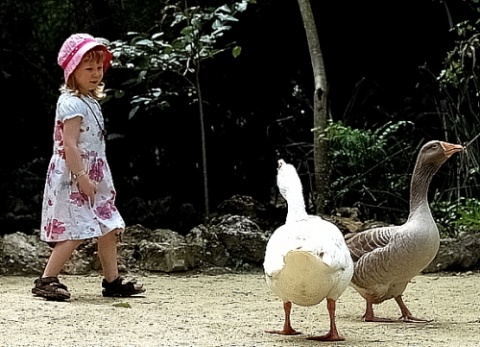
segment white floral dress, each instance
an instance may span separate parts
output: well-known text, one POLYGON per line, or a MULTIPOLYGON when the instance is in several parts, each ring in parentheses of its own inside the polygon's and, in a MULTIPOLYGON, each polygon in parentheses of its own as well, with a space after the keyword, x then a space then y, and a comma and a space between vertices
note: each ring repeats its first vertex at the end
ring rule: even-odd
POLYGON ((40 236, 43 241, 50 242, 57 242, 67 240, 81 240, 102 236, 115 229, 125 229, 125 223, 115 205, 116 192, 105 152, 104 126, 103 116, 98 102, 94 98, 82 96, 78 97, 67 92, 62 92, 57 103, 54 131, 54 139, 53 154, 49 164, 43 198, 42 213, 40 236), (63 128, 65 120, 70 119, 77 116, 82 117, 82 121, 78 144, 87 174, 98 184, 93 207, 90 204, 88 197, 79 190, 78 184, 66 162, 63 141, 63 128))

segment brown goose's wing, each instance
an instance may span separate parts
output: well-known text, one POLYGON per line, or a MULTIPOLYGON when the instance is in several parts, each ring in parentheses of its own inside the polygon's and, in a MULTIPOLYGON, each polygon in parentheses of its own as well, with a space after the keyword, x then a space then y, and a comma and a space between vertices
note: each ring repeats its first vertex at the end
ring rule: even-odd
POLYGON ((347 245, 350 251, 351 256, 354 262, 357 262, 362 256, 371 252, 376 249, 386 247, 390 241, 392 237, 395 233, 399 226, 392 226, 390 227, 382 227, 366 230, 362 232, 356 233, 347 234, 345 237, 347 245))

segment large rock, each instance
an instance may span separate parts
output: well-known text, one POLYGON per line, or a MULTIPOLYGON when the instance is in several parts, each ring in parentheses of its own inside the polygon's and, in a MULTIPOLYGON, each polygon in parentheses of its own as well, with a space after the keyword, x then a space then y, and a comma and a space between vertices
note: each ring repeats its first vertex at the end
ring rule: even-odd
POLYGON ((168 273, 173 272, 185 271, 197 268, 200 263, 199 259, 200 259, 201 248, 195 245, 190 245, 185 243, 174 245, 164 243, 162 244, 146 241, 142 241, 139 246, 139 252, 140 256, 139 267, 141 270, 155 272, 164 272, 168 273))
MULTIPOLYGON (((196 269, 219 268, 244 269, 250 267, 262 267, 264 253, 270 232, 263 231, 257 224, 247 217, 235 215, 224 215, 213 219, 209 224, 196 226, 185 237, 174 230, 162 229, 151 230, 138 225, 127 227, 119 242, 119 269, 123 272, 147 271, 152 272, 178 272, 196 269)), ((0 237, 0 275, 37 275, 42 272, 51 251, 47 244, 41 241, 38 235, 27 235, 19 232, 0 237)), ((480 263, 480 236, 475 234, 466 234, 458 239, 442 239, 438 255, 423 272, 425 273, 443 271, 466 271, 478 267, 480 263)), ((101 271, 101 265, 98 258, 96 240, 87 240, 75 251, 63 269, 64 273, 78 275, 101 271)))
POLYGON ((259 227, 256 223, 245 217, 236 215, 230 216, 222 216, 222 218, 217 219, 212 222, 211 233, 216 235, 220 241, 224 244, 230 256, 231 265, 238 262, 245 262, 259 265, 263 262, 266 245, 268 241, 268 237, 259 227))
POLYGON ((480 235, 474 234, 466 234, 458 239, 442 239, 439 251, 434 259, 428 267, 422 272, 429 273, 443 271, 465 271, 477 267, 480 263, 480 235))
POLYGON ((208 226, 202 225, 192 230, 186 237, 188 243, 197 245, 202 249, 201 258, 204 263, 214 266, 222 266, 243 267, 251 265, 258 266, 262 264, 266 245, 268 238, 265 232, 261 230, 257 224, 246 217, 235 215, 225 215, 213 219, 208 226))
POLYGON ((214 266, 224 267, 230 264, 230 258, 226 246, 218 236, 210 229, 204 225, 199 225, 191 230, 186 236, 186 239, 189 244, 197 245, 202 251, 200 257, 201 263, 208 264, 214 266))
POLYGON ((167 229, 159 229, 151 230, 139 225, 135 225, 127 228, 121 239, 119 257, 119 261, 124 267, 130 271, 140 270, 145 271, 174 272, 191 270, 199 266, 201 256, 202 248, 195 245, 188 244, 184 236, 174 231, 167 229))
POLYGON ((20 232, 16 232, 0 238, 0 274, 9 275, 40 274, 43 270, 45 262, 51 252, 49 248, 44 242, 39 242, 38 237, 31 235, 26 235, 20 232))

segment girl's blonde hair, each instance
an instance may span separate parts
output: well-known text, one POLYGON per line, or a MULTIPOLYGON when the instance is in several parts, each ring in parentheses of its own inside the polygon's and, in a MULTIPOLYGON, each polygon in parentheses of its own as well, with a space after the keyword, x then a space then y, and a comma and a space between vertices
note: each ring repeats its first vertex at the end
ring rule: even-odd
MULTIPOLYGON (((96 63, 100 63, 104 61, 105 57, 104 51, 97 48, 93 48, 92 50, 86 52, 82 58, 81 62, 88 62, 95 61, 96 63)), ((80 95, 74 75, 72 72, 69 77, 67 82, 62 85, 60 89, 61 92, 68 92, 73 94, 77 96, 80 95)), ((91 96, 98 100, 100 100, 106 97, 106 93, 104 91, 105 85, 102 81, 97 87, 97 88, 91 91, 91 96)))

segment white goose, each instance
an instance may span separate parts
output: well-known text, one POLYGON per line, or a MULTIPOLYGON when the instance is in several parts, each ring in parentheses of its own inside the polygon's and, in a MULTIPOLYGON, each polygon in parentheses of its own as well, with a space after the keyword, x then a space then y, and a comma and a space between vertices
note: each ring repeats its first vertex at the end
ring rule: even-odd
POLYGON ((410 212, 407 220, 403 225, 370 229, 356 234, 347 235, 346 240, 355 264, 355 271, 351 284, 366 301, 366 310, 363 317, 365 321, 384 322, 393 322, 391 319, 376 317, 373 311, 373 304, 378 304, 386 300, 394 298, 401 311, 401 319, 406 322, 428 322, 432 320, 417 318, 413 316, 402 300, 402 295, 409 281, 427 267, 437 254, 440 242, 439 233, 430 211, 427 194, 432 177, 447 159, 455 153, 463 150, 463 146, 440 141, 430 141, 423 146, 418 155, 411 180, 410 191, 410 212))
POLYGON ((276 229, 267 243, 264 262, 264 268, 267 286, 283 301, 285 317, 283 330, 270 330, 266 332, 287 335, 297 334, 290 324, 290 315, 292 303, 302 306, 314 306, 326 298, 330 321, 330 330, 326 335, 309 337, 310 340, 331 341, 341 341, 345 339, 337 332, 335 320, 335 307, 336 301, 348 286, 353 274, 353 262, 351 258, 342 233, 335 225, 317 216, 307 214, 302 189, 302 184, 295 168, 281 159, 278 162, 277 184, 282 195, 287 202, 288 212, 285 224, 276 229))

